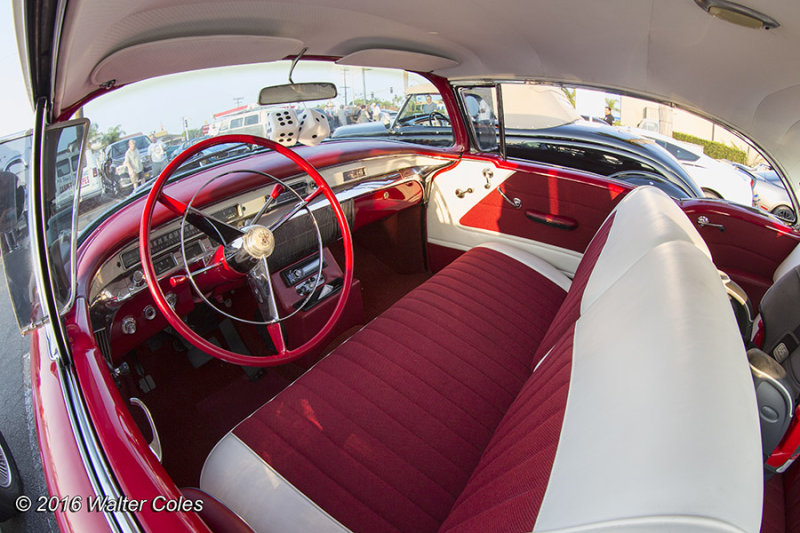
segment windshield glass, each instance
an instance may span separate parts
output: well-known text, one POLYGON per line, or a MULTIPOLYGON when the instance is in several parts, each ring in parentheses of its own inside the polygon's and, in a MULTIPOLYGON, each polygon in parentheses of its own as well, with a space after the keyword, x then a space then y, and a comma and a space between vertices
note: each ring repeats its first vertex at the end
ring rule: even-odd
MULTIPOLYGON (((146 193, 154 179, 173 158, 201 140, 223 134, 245 134, 270 137, 270 115, 287 108, 298 112, 313 108, 323 113, 330 126, 330 139, 390 139, 413 143, 449 146, 453 141, 449 118, 441 97, 432 84, 419 75, 400 70, 341 66, 328 62, 300 61, 292 74, 293 82, 329 82, 337 85, 338 97, 328 100, 267 106, 257 105, 260 90, 266 86, 286 84, 290 61, 276 63, 218 68, 166 76, 126 86, 94 100, 83 107, 83 113, 92 123, 82 184, 79 211, 79 231, 104 218, 130 197, 146 193)), ((198 168, 221 163, 253 154, 250 146, 222 144, 209 148, 185 163, 175 174, 175 180, 198 168)))

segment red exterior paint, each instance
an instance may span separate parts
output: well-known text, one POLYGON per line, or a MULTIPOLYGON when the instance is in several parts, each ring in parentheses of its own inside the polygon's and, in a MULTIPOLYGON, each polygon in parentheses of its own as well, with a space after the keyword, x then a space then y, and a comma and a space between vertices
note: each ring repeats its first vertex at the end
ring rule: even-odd
MULTIPOLYGON (((159 495, 170 499, 178 499, 181 494, 167 473, 150 450, 109 374, 107 366, 91 333, 87 302, 80 297, 65 322, 77 375, 91 417, 110 466, 123 493, 130 499, 145 499, 151 502, 159 495)), ((136 513, 137 519, 147 531, 209 531, 197 514, 190 512, 155 512, 146 504, 143 511, 136 513)), ((75 456, 56 460, 56 465, 81 465, 80 460, 75 456)), ((48 485, 52 493, 64 496, 74 494, 68 490, 55 490, 48 479, 48 485)), ((50 441, 62 445, 63 439, 50 441)), ((90 527, 79 531, 93 531, 90 527)))
POLYGON ((182 337, 202 351, 229 363, 250 366, 273 366, 290 362, 298 359, 327 339, 347 304, 353 278, 353 252, 352 239, 347 219, 332 189, 312 165, 293 151, 273 141, 249 135, 221 135, 198 143, 181 153, 169 164, 155 181, 145 203, 141 219, 139 245, 141 264, 148 287, 157 307, 172 326, 182 337), (313 179, 319 188, 305 198, 309 201, 321 192, 329 202, 335 214, 341 234, 345 256, 342 287, 339 293, 336 305, 324 326, 310 339, 300 346, 290 350, 286 345, 278 323, 269 329, 277 352, 274 356, 255 358, 228 350, 212 343, 201 336, 188 326, 166 301, 164 292, 160 288, 150 252, 150 239, 153 214, 166 182, 179 166, 194 155, 206 148, 225 143, 247 143, 271 149, 286 158, 313 179))
POLYGON ((737 283, 743 287, 756 308, 765 292, 773 282, 772 277, 777 266, 795 247, 800 241, 800 233, 781 223, 737 205, 713 200, 695 199, 681 202, 681 206, 706 242, 711 252, 714 262, 719 269, 724 271, 737 283), (700 216, 706 216, 710 223, 725 225, 725 231, 710 227, 699 227, 696 222, 700 216))
MULTIPOLYGON (((503 162, 495 166, 517 170, 498 187, 510 198, 519 198, 522 202, 522 209, 516 209, 504 199, 497 191, 493 191, 465 214, 459 222, 464 226, 493 231, 541 242, 582 253, 602 223, 616 204, 630 188, 610 180, 603 180, 552 167, 512 162, 503 162), (547 219, 560 221, 573 228, 568 230, 531 220, 526 213, 527 209, 536 212, 547 219)), ((494 158, 487 161, 495 164, 494 158)))
MULTIPOLYGON (((56 363, 50 359, 46 349, 40 346, 43 334, 40 329, 31 333, 31 376, 33 407, 44 476, 50 495, 55 497, 80 496, 84 499, 95 495, 85 470, 77 447, 64 400, 56 363)), ((108 531, 109 527, 103 515, 99 513, 91 513, 85 510, 77 513, 56 511, 54 514, 60 530, 65 532, 108 531)), ((34 501, 34 508, 38 502, 34 501)))

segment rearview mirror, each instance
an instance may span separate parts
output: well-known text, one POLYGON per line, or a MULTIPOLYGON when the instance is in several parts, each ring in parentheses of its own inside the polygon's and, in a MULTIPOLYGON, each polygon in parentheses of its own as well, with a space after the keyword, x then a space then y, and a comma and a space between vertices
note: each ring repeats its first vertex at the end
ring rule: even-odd
POLYGON ((321 82, 313 82, 309 83, 293 83, 282 85, 266 87, 259 92, 258 104, 263 105, 282 104, 287 103, 331 99, 335 98, 338 95, 336 87, 333 83, 321 82))

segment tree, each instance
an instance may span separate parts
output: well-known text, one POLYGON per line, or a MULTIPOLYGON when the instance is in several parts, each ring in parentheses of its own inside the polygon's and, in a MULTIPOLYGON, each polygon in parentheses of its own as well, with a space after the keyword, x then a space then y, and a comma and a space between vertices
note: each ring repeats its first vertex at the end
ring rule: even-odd
POLYGON ((576 89, 574 88, 570 89, 565 87, 561 87, 562 92, 563 92, 569 101, 573 108, 576 108, 576 89))
POLYGON ((126 134, 123 129, 122 131, 121 125, 118 124, 110 128, 103 134, 102 133, 101 142, 106 146, 117 141, 126 134))
POLYGON ((616 98, 612 97, 606 97, 605 100, 606 106, 611 110, 612 114, 616 111, 619 111, 618 106, 617 108, 618 101, 616 98))

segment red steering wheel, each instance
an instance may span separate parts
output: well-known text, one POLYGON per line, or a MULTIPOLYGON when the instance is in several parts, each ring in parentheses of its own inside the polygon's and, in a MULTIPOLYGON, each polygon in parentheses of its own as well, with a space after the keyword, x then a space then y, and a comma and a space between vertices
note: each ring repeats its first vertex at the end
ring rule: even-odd
MULTIPOLYGON (((156 179, 147 198, 141 220, 139 251, 145 279, 156 305, 171 326, 191 344, 212 356, 230 363, 248 366, 273 366, 294 361, 318 346, 331 332, 344 310, 352 286, 353 270, 352 240, 347 220, 334 192, 315 168, 307 161, 290 149, 268 139, 249 135, 223 135, 202 141, 186 149, 173 160, 156 179), (267 262, 274 248, 273 230, 262 226, 239 229, 206 215, 193 207, 163 193, 164 186, 177 168, 194 155, 209 147, 229 143, 245 143, 272 149, 288 158, 313 179, 317 188, 301 200, 290 213, 297 212, 321 194, 328 200, 334 212, 343 239, 345 258, 342 285, 335 308, 327 321, 313 337, 295 349, 287 349, 281 325, 282 318, 278 317, 267 262), (168 302, 158 282, 151 254, 151 227, 153 214, 158 203, 183 218, 190 216, 191 223, 211 238, 220 243, 215 256, 218 268, 227 276, 247 277, 250 287, 264 312, 273 318, 265 323, 277 353, 270 355, 249 355, 233 352, 218 346, 201 337, 183 321, 168 302)), ((277 180, 262 212, 286 188, 277 180)), ((287 220, 290 216, 283 216, 281 221, 287 220)))

